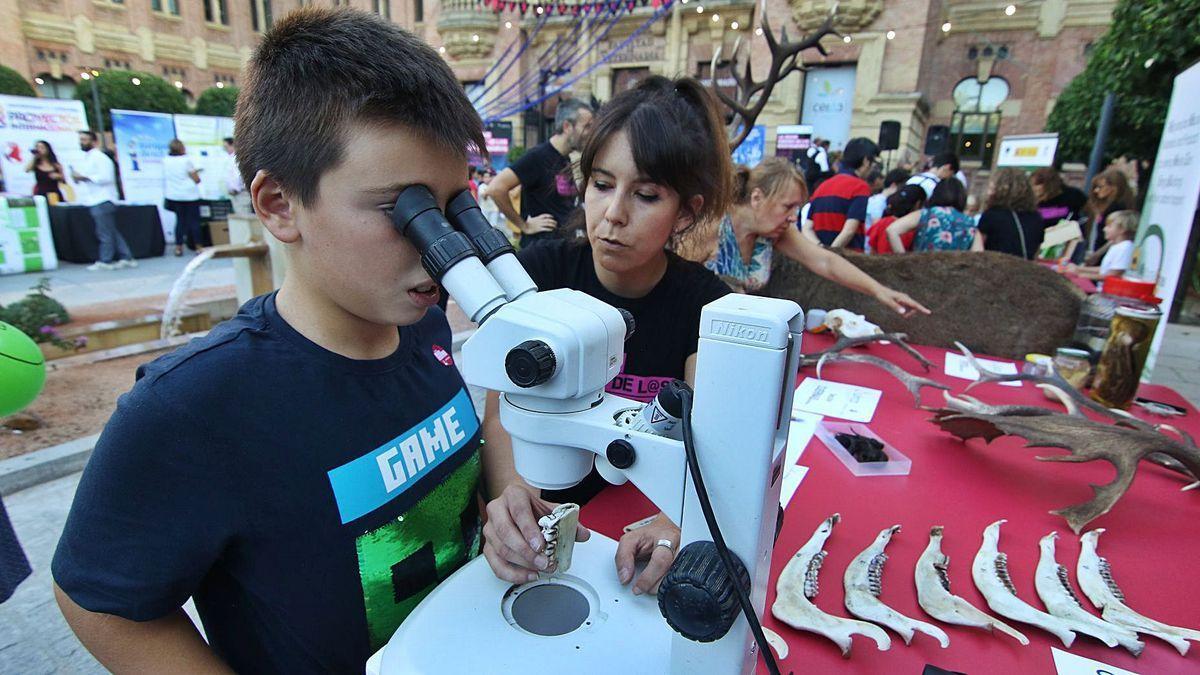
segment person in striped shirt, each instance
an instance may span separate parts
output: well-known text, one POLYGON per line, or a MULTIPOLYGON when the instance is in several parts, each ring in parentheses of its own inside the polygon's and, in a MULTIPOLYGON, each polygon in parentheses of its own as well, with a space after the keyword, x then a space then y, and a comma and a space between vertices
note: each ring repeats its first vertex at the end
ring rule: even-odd
POLYGON ((879 154, 878 146, 869 139, 860 137, 852 140, 845 146, 839 173, 820 184, 813 194, 810 209, 802 227, 802 234, 812 242, 832 248, 843 247, 861 251, 864 245, 863 224, 866 219, 867 202, 871 194, 871 188, 864 179, 873 169, 879 154))

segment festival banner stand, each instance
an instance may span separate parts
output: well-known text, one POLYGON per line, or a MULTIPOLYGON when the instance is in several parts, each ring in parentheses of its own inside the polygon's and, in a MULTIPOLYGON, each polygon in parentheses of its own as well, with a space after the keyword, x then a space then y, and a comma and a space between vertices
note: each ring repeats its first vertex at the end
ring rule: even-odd
POLYGON ((229 169, 231 157, 224 149, 223 138, 233 136, 233 122, 230 118, 194 115, 175 114, 174 119, 175 137, 184 143, 187 153, 200 173, 201 182, 199 186, 202 199, 218 200, 227 198, 227 190, 224 179, 229 169))
POLYGON ((156 205, 158 209, 166 240, 173 241, 175 215, 163 207, 163 157, 167 155, 170 141, 175 137, 174 124, 171 114, 151 112, 120 110, 113 109, 111 113, 113 134, 125 203, 156 205))
POLYGON ((43 196, 31 197, 14 197, 0 198, 0 274, 16 274, 52 270, 59 266, 50 228, 47 201, 43 196))
POLYGON ((801 158, 805 156, 812 143, 813 125, 781 125, 777 126, 775 156, 787 158, 793 165, 802 170, 801 158))
POLYGON ((1164 316, 1153 339, 1143 374, 1143 381, 1147 381, 1151 375, 1175 298, 1200 194, 1200 98, 1195 93, 1200 90, 1200 63, 1177 75, 1135 243, 1135 269, 1139 278, 1157 281, 1156 295, 1162 299, 1161 309, 1164 316))
POLYGON ((762 161, 765 151, 766 127, 762 125, 754 125, 742 143, 733 151, 732 158, 734 163, 743 165, 752 168, 756 166, 762 161))
POLYGON ((7 193, 19 196, 32 196, 35 183, 35 174, 26 171, 26 165, 33 156, 33 147, 37 141, 47 141, 64 168, 82 157, 78 136, 78 131, 89 129, 82 102, 75 100, 66 100, 0 95, 0 150, 3 154, 0 163, 7 193))

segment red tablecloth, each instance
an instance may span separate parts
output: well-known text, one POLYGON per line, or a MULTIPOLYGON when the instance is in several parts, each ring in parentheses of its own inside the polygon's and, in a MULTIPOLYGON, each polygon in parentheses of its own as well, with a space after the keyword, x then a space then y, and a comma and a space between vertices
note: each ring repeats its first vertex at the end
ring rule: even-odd
MULTIPOLYGON (((899 523, 904 528, 889 544, 881 600, 910 617, 933 621, 918 607, 912 569, 928 541, 929 526, 945 525, 944 552, 949 555, 952 590, 982 609, 988 608, 971 580, 971 565, 986 525, 1005 517, 1000 542, 1020 597, 1040 609, 1032 577, 1039 557, 1038 539, 1052 531, 1058 531, 1057 559, 1074 573, 1080 544, 1063 519, 1047 512, 1090 499, 1089 483, 1107 484, 1115 473, 1104 461, 1081 464, 1038 462, 1033 457, 1066 452, 1053 449, 1026 449, 1018 438, 962 443, 928 421, 930 413, 917 409, 901 383, 876 368, 854 364, 831 364, 823 373, 827 379, 881 389, 884 394, 870 427, 913 460, 909 477, 854 477, 814 436, 798 463, 810 468, 788 508, 774 557, 767 607, 775 600, 775 580, 790 556, 808 539, 820 521, 835 511, 843 516, 827 543, 818 607, 837 616, 848 616, 843 604, 842 576, 850 560, 870 544, 880 529, 899 523)), ((1110 562, 1131 608, 1166 623, 1200 629, 1200 496, 1181 492, 1182 478, 1162 468, 1143 463, 1131 488, 1114 509, 1089 526, 1106 528, 1098 549, 1110 562)), ((918 633, 910 647, 891 631, 892 649, 881 653, 868 638, 856 637, 849 661, 826 638, 794 629, 774 619, 767 610, 763 623, 788 640, 790 657, 780 664, 783 672, 920 673, 926 663, 965 673, 1055 673, 1050 647, 1064 648, 1057 639, 1033 626, 1011 623, 1032 640, 1025 648, 1006 636, 936 622, 950 635, 951 646, 943 651, 932 638, 918 633)), ((1080 634, 1070 652, 1140 673, 1200 672, 1200 644, 1184 658, 1165 643, 1149 636, 1140 659, 1080 634)), ((650 502, 628 484, 603 491, 582 510, 584 524, 610 537, 619 539, 623 526, 655 511, 650 502)), ((1028 383, 1019 388, 990 384, 977 387, 970 393, 990 403, 1050 403, 1028 383)), ((1171 422, 1200 439, 1200 413, 1175 392, 1162 386, 1143 386, 1139 394, 1187 408, 1188 414, 1171 422)), ((937 366, 931 377, 962 391, 968 381, 944 376, 944 349, 918 348, 937 366)), ((920 367, 895 346, 873 346, 868 349, 914 372, 920 367)), ((816 351, 830 343, 828 337, 805 335, 804 351, 816 351)), ((925 403, 938 404, 939 391, 925 388, 925 403)), ((806 368, 799 376, 816 375, 806 368)))
MULTIPOLYGON (((1090 279, 1074 274, 1064 273, 1060 273, 1088 295, 1098 292, 1098 288, 1095 282, 1090 279)), ((1039 261, 1038 263, 1052 269, 1057 269, 1057 263, 1053 262, 1045 262, 1039 261)))

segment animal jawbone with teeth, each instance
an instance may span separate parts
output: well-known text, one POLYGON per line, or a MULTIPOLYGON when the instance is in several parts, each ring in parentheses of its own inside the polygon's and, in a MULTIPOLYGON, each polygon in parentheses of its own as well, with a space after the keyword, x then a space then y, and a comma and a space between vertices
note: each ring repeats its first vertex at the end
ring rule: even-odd
POLYGON ((1188 640, 1200 641, 1200 631, 1164 624, 1137 613, 1125 604, 1123 593, 1113 578, 1108 561, 1097 553, 1098 537, 1106 530, 1099 528, 1085 533, 1081 538, 1081 552, 1078 560, 1077 575, 1081 588, 1093 605, 1100 609, 1104 620, 1143 634, 1151 635, 1169 643, 1182 655, 1186 655, 1190 645, 1188 640))
POLYGON ((1040 556, 1035 575, 1035 586, 1038 594, 1050 614, 1063 620, 1071 629, 1098 639, 1111 648, 1120 645, 1136 656, 1141 655, 1144 645, 1134 632, 1096 617, 1084 610, 1069 581, 1067 568, 1056 561, 1055 541, 1058 534, 1052 532, 1039 540, 1040 556))
POLYGON ((777 584, 777 597, 772 607, 772 615, 796 629, 816 633, 827 637, 838 645, 844 657, 849 657, 853 634, 866 635, 875 641, 880 651, 887 651, 891 645, 890 639, 884 630, 873 624, 831 615, 817 608, 811 601, 819 592, 818 578, 819 570, 826 554, 822 549, 834 526, 841 519, 837 513, 823 521, 806 544, 795 553, 781 572, 777 584))
POLYGON ((1076 636, 1062 620, 1035 608, 1019 598, 1007 570, 1007 556, 998 550, 1000 525, 1007 521, 999 520, 988 526, 984 531, 982 544, 975 558, 972 568, 973 578, 977 587, 993 611, 1009 619, 1033 625, 1053 634, 1061 640, 1065 647, 1071 647, 1076 636))
POLYGON ((936 626, 904 616, 881 601, 883 567, 888 557, 884 550, 894 534, 900 531, 900 525, 895 525, 880 532, 872 544, 858 555, 848 566, 844 576, 845 604, 848 611, 858 618, 885 626, 900 634, 906 645, 910 644, 916 630, 936 638, 943 649, 949 647, 949 639, 946 633, 936 626))
POLYGON ((923 610, 935 619, 952 624, 980 628, 990 631, 996 629, 1019 641, 1023 645, 1028 645, 1029 641, 1023 634, 997 619, 976 608, 964 599, 950 593, 948 571, 949 557, 941 552, 942 526, 931 527, 929 544, 918 560, 915 570, 915 580, 919 603, 923 610))

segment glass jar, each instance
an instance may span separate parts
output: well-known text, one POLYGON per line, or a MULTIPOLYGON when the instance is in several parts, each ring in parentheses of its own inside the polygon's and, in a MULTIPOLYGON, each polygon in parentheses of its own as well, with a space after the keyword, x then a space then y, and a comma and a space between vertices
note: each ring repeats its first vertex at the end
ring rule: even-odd
POLYGON ((1127 408, 1135 397, 1149 349, 1161 317, 1161 311, 1153 307, 1147 310, 1128 307, 1119 307, 1112 321, 1109 334, 1097 364, 1095 380, 1091 393, 1092 399, 1109 408, 1127 408))
POLYGON ((1069 348, 1057 348, 1053 361, 1054 370, 1066 380, 1077 390, 1083 389, 1091 372, 1090 354, 1086 350, 1069 348))

